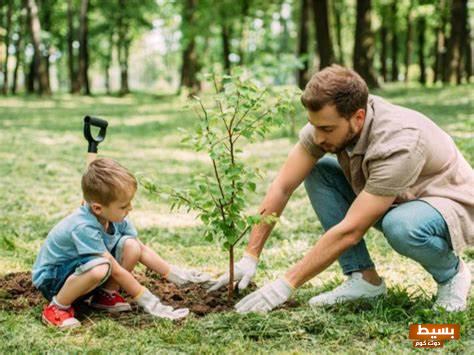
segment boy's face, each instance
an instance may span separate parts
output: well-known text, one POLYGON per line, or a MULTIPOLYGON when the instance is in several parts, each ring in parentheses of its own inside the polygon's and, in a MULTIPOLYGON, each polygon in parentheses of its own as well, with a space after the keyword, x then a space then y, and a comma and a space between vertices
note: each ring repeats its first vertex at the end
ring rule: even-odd
POLYGON ((91 205, 92 210, 96 216, 104 220, 111 222, 120 222, 124 220, 124 219, 132 209, 132 201, 136 192, 134 191, 124 195, 124 196, 115 201, 111 202, 108 206, 93 202, 91 205))

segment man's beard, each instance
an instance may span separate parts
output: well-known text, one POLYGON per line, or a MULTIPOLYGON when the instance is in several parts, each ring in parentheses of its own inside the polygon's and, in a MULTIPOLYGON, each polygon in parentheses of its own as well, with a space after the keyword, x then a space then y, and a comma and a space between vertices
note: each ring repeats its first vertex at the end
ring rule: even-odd
POLYGON ((353 126, 349 126, 349 130, 344 139, 342 143, 338 145, 327 149, 322 146, 319 146, 324 152, 337 154, 341 152, 347 148, 347 147, 352 145, 356 143, 360 135, 361 134, 356 134, 352 127, 353 126))

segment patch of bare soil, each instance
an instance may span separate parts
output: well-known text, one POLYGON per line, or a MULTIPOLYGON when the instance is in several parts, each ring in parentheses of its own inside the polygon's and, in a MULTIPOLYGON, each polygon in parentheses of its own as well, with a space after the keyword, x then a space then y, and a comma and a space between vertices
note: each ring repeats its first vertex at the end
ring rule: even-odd
MULTIPOLYGON (((256 284, 251 284, 244 292, 240 292, 236 289, 233 302, 228 303, 227 298, 227 290, 225 286, 214 292, 208 293, 206 288, 202 285, 192 284, 185 286, 177 286, 151 272, 145 273, 136 273, 135 275, 138 281, 145 286, 154 294, 158 296, 164 304, 168 304, 176 308, 189 308, 192 313, 199 317, 212 313, 232 311, 235 303, 249 293, 256 289, 256 284)), ((8 274, 0 278, 0 310, 17 311, 33 307, 42 304, 46 304, 46 300, 41 294, 32 284, 30 272, 20 272, 8 274)), ((82 302, 75 305, 77 315, 80 320, 89 320, 93 322, 94 315, 96 311, 87 306, 87 302, 82 302)), ((126 320, 130 318, 131 314, 130 312, 115 314, 110 314, 113 318, 126 320)), ((295 301, 290 301, 285 304, 284 308, 290 308, 298 306, 295 301)), ((138 307, 134 303, 132 306, 133 311, 138 311, 138 307)))

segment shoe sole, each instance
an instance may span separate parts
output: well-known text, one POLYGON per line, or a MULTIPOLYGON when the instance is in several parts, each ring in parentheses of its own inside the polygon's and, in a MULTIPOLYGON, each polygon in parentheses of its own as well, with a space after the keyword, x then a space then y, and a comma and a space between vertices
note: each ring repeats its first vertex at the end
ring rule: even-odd
POLYGON ((76 328, 81 326, 81 324, 80 322, 67 325, 59 326, 52 323, 46 318, 42 314, 42 322, 47 326, 56 328, 62 330, 66 330, 76 328))
POLYGON ((381 297, 385 297, 387 293, 386 291, 378 295, 372 296, 364 296, 356 298, 351 299, 347 299, 341 298, 337 299, 331 303, 329 302, 313 303, 313 304, 308 302, 308 304, 312 307, 319 307, 330 306, 338 304, 340 304, 362 300, 366 300, 375 299, 381 297))
POLYGON ((131 306, 128 304, 117 306, 115 306, 111 307, 98 304, 90 304, 90 307, 94 308, 94 309, 106 311, 112 313, 116 313, 128 311, 131 311, 131 306))

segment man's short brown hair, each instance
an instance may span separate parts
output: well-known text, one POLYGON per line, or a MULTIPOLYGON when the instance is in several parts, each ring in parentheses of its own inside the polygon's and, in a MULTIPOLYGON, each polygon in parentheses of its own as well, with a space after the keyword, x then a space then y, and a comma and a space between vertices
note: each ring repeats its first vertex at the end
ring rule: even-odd
POLYGON ((135 177, 125 168, 117 162, 111 159, 105 158, 100 158, 93 161, 88 167, 82 178, 81 184, 83 193, 84 200, 89 203, 96 202, 107 206, 111 203, 125 196, 131 192, 135 192, 137 188, 137 182, 135 177))
POLYGON ((353 70, 334 64, 314 74, 307 84, 301 97, 301 101, 304 107, 309 110, 315 112, 319 111, 326 105, 334 105, 341 116, 348 118, 361 108, 366 109, 368 97, 368 87, 364 80, 353 70))

